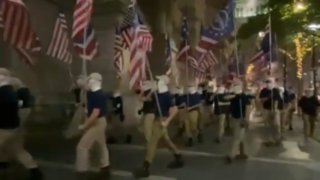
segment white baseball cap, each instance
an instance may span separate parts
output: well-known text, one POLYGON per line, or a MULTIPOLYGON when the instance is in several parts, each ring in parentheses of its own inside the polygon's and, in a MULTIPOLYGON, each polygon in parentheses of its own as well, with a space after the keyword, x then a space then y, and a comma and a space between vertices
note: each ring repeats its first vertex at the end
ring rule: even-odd
POLYGON ((93 79, 98 81, 102 81, 102 75, 99 73, 98 73, 94 72, 96 73, 91 73, 88 78, 89 79, 93 79))

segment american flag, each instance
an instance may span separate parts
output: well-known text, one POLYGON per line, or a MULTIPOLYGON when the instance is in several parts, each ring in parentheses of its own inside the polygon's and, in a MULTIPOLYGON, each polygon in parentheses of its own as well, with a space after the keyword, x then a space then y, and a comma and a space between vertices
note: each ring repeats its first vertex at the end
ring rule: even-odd
MULTIPOLYGON (((130 4, 128 9, 128 13, 121 26, 121 32, 129 32, 131 32, 127 34, 130 35, 128 40, 127 45, 129 45, 130 55, 130 68, 129 66, 130 80, 129 85, 130 89, 137 89, 141 88, 142 83, 146 77, 145 67, 147 58, 146 53, 151 50, 152 46, 153 38, 151 34, 148 26, 144 25, 141 18, 141 14, 139 14, 139 10, 137 7, 136 1, 132 0, 130 4)), ((123 39, 127 39, 125 38, 123 33, 122 33, 123 39)))
POLYGON ((261 42, 260 44, 260 48, 256 54, 250 59, 250 63, 253 63, 257 61, 262 61, 270 59, 267 57, 269 57, 271 48, 270 47, 272 43, 272 41, 270 44, 270 32, 268 28, 265 32, 264 37, 263 37, 261 42))
POLYGON ((124 61, 123 56, 123 39, 120 33, 120 30, 118 26, 115 31, 115 35, 114 50, 114 66, 117 72, 117 77, 120 78, 123 70, 124 61))
POLYGON ((66 18, 64 13, 60 12, 56 21, 54 29, 52 38, 48 49, 47 52, 48 55, 58 59, 64 62, 71 64, 73 56, 72 57, 72 52, 70 49, 70 39, 68 34, 68 30, 66 18))
POLYGON ((22 58, 24 60, 29 64, 33 64, 35 63, 34 59, 34 55, 40 52, 41 48, 40 42, 34 31, 32 30, 30 18, 28 11, 24 3, 20 0, 2 0, 0 3, 0 27, 3 32, 3 40, 9 44, 14 47, 17 52, 22 58))
POLYGON ((216 57, 212 51, 213 50, 209 50, 205 55, 205 56, 199 63, 199 68, 201 71, 205 71, 212 67, 213 66, 218 63, 218 61, 216 57))
POLYGON ((205 57, 207 51, 211 49, 220 41, 224 38, 230 35, 234 30, 235 29, 234 16, 235 1, 233 0, 229 0, 227 5, 226 5, 224 9, 220 10, 218 14, 217 13, 217 17, 211 26, 202 30, 201 38, 199 43, 197 47, 196 48, 196 52, 195 57, 200 58, 200 59, 205 57))
POLYGON ((177 61, 184 62, 186 62, 189 56, 191 56, 190 51, 191 48, 188 40, 189 34, 189 30, 187 17, 185 15, 182 20, 181 29, 181 40, 179 52, 177 57, 177 61))
POLYGON ((90 23, 92 11, 92 0, 77 0, 73 16, 73 28, 72 37, 74 42, 74 46, 75 50, 79 55, 82 59, 88 60, 92 60, 98 53, 98 46, 99 46, 95 38, 95 33, 93 28, 90 23))

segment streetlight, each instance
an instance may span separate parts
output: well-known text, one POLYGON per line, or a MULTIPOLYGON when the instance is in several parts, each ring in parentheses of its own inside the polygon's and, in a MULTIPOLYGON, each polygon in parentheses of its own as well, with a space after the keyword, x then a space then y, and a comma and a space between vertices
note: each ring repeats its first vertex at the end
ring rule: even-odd
POLYGON ((299 12, 304 11, 307 7, 303 2, 299 1, 300 2, 296 2, 294 5, 294 10, 295 12, 299 12))
POLYGON ((312 45, 313 43, 312 52, 312 65, 311 63, 313 74, 313 82, 312 80, 314 89, 315 96, 316 94, 318 89, 317 88, 317 74, 316 63, 316 59, 315 50, 316 52, 315 45, 316 45, 315 41, 316 33, 320 28, 320 24, 317 24, 313 23, 309 25, 308 24, 308 29, 312 31, 312 45))

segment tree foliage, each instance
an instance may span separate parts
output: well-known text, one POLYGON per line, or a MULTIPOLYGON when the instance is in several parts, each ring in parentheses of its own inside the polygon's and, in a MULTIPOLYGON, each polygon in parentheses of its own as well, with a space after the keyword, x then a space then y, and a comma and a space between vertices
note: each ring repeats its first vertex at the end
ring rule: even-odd
POLYGON ((272 32, 276 34, 278 38, 279 42, 288 42, 285 40, 292 40, 297 33, 303 33, 307 38, 311 33, 307 27, 310 23, 320 23, 320 0, 305 0, 306 9, 301 11, 296 11, 295 6, 292 0, 270 0, 265 6, 266 12, 270 12, 268 13, 249 18, 247 23, 243 24, 240 28, 238 33, 238 37, 242 39, 246 39, 264 29, 264 28, 268 23, 268 19, 270 14, 271 20, 272 32))

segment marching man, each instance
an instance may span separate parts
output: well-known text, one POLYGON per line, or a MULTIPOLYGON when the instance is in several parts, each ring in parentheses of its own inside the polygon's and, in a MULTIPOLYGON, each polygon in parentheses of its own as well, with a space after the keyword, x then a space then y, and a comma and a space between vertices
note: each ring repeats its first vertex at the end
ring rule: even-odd
POLYGON ((134 172, 134 176, 137 178, 142 178, 149 177, 149 169, 155 155, 159 141, 163 138, 167 144, 169 149, 174 156, 174 161, 170 162, 167 167, 171 169, 182 168, 184 164, 181 154, 177 148, 170 139, 167 128, 171 121, 175 116, 177 114, 178 110, 174 103, 173 99, 170 93, 168 88, 169 78, 166 76, 158 76, 157 78, 159 79, 157 83, 158 91, 153 95, 153 100, 156 104, 155 119, 153 124, 152 133, 151 137, 149 142, 147 142, 146 151, 143 167, 139 169, 134 172))
POLYGON ((234 133, 233 132, 232 144, 230 152, 226 159, 227 163, 232 163, 232 162, 238 154, 237 153, 237 152, 241 143, 244 147, 245 139, 245 132, 249 122, 250 110, 250 100, 248 96, 244 93, 243 92, 243 88, 242 84, 235 84, 233 88, 235 94, 233 98, 231 99, 230 104, 230 114, 231 118, 230 120, 230 124, 233 129, 234 133))
POLYGON ((21 123, 19 115, 19 100, 16 92, 11 84, 10 72, 6 69, 0 68, 0 131, 0 179, 9 179, 11 178, 6 178, 4 173, 8 167, 8 157, 13 157, 17 159, 21 164, 29 170, 29 180, 42 180, 43 176, 37 164, 31 156, 23 147, 23 135, 21 131, 21 123))
POLYGON ((216 143, 220 143, 224 135, 225 129, 226 117, 229 110, 230 102, 230 101, 224 98, 228 95, 225 94, 225 87, 221 85, 221 86, 218 87, 216 94, 214 98, 214 113, 216 116, 218 120, 218 133, 215 141, 216 143))
POLYGON ((280 111, 282 110, 283 102, 279 89, 275 87, 273 79, 269 78, 266 82, 266 87, 262 89, 259 96, 260 96, 260 100, 263 106, 263 118, 265 122, 266 126, 266 132, 267 140, 264 144, 268 147, 274 145, 279 145, 281 144, 281 140, 280 119, 280 111))
POLYGON ((105 93, 101 89, 102 80, 102 76, 98 73, 91 73, 88 79, 88 88, 90 89, 87 95, 87 118, 83 124, 79 126, 79 130, 83 131, 83 134, 77 146, 76 161, 77 180, 82 179, 86 179, 87 174, 86 174, 89 169, 89 152, 92 147, 94 143, 97 143, 101 157, 100 158, 100 168, 101 166, 100 175, 100 179, 106 180, 110 178, 110 173, 109 164, 110 166, 109 158, 109 154, 106 143, 106 137, 105 133, 107 125, 106 114, 107 97, 105 93))

